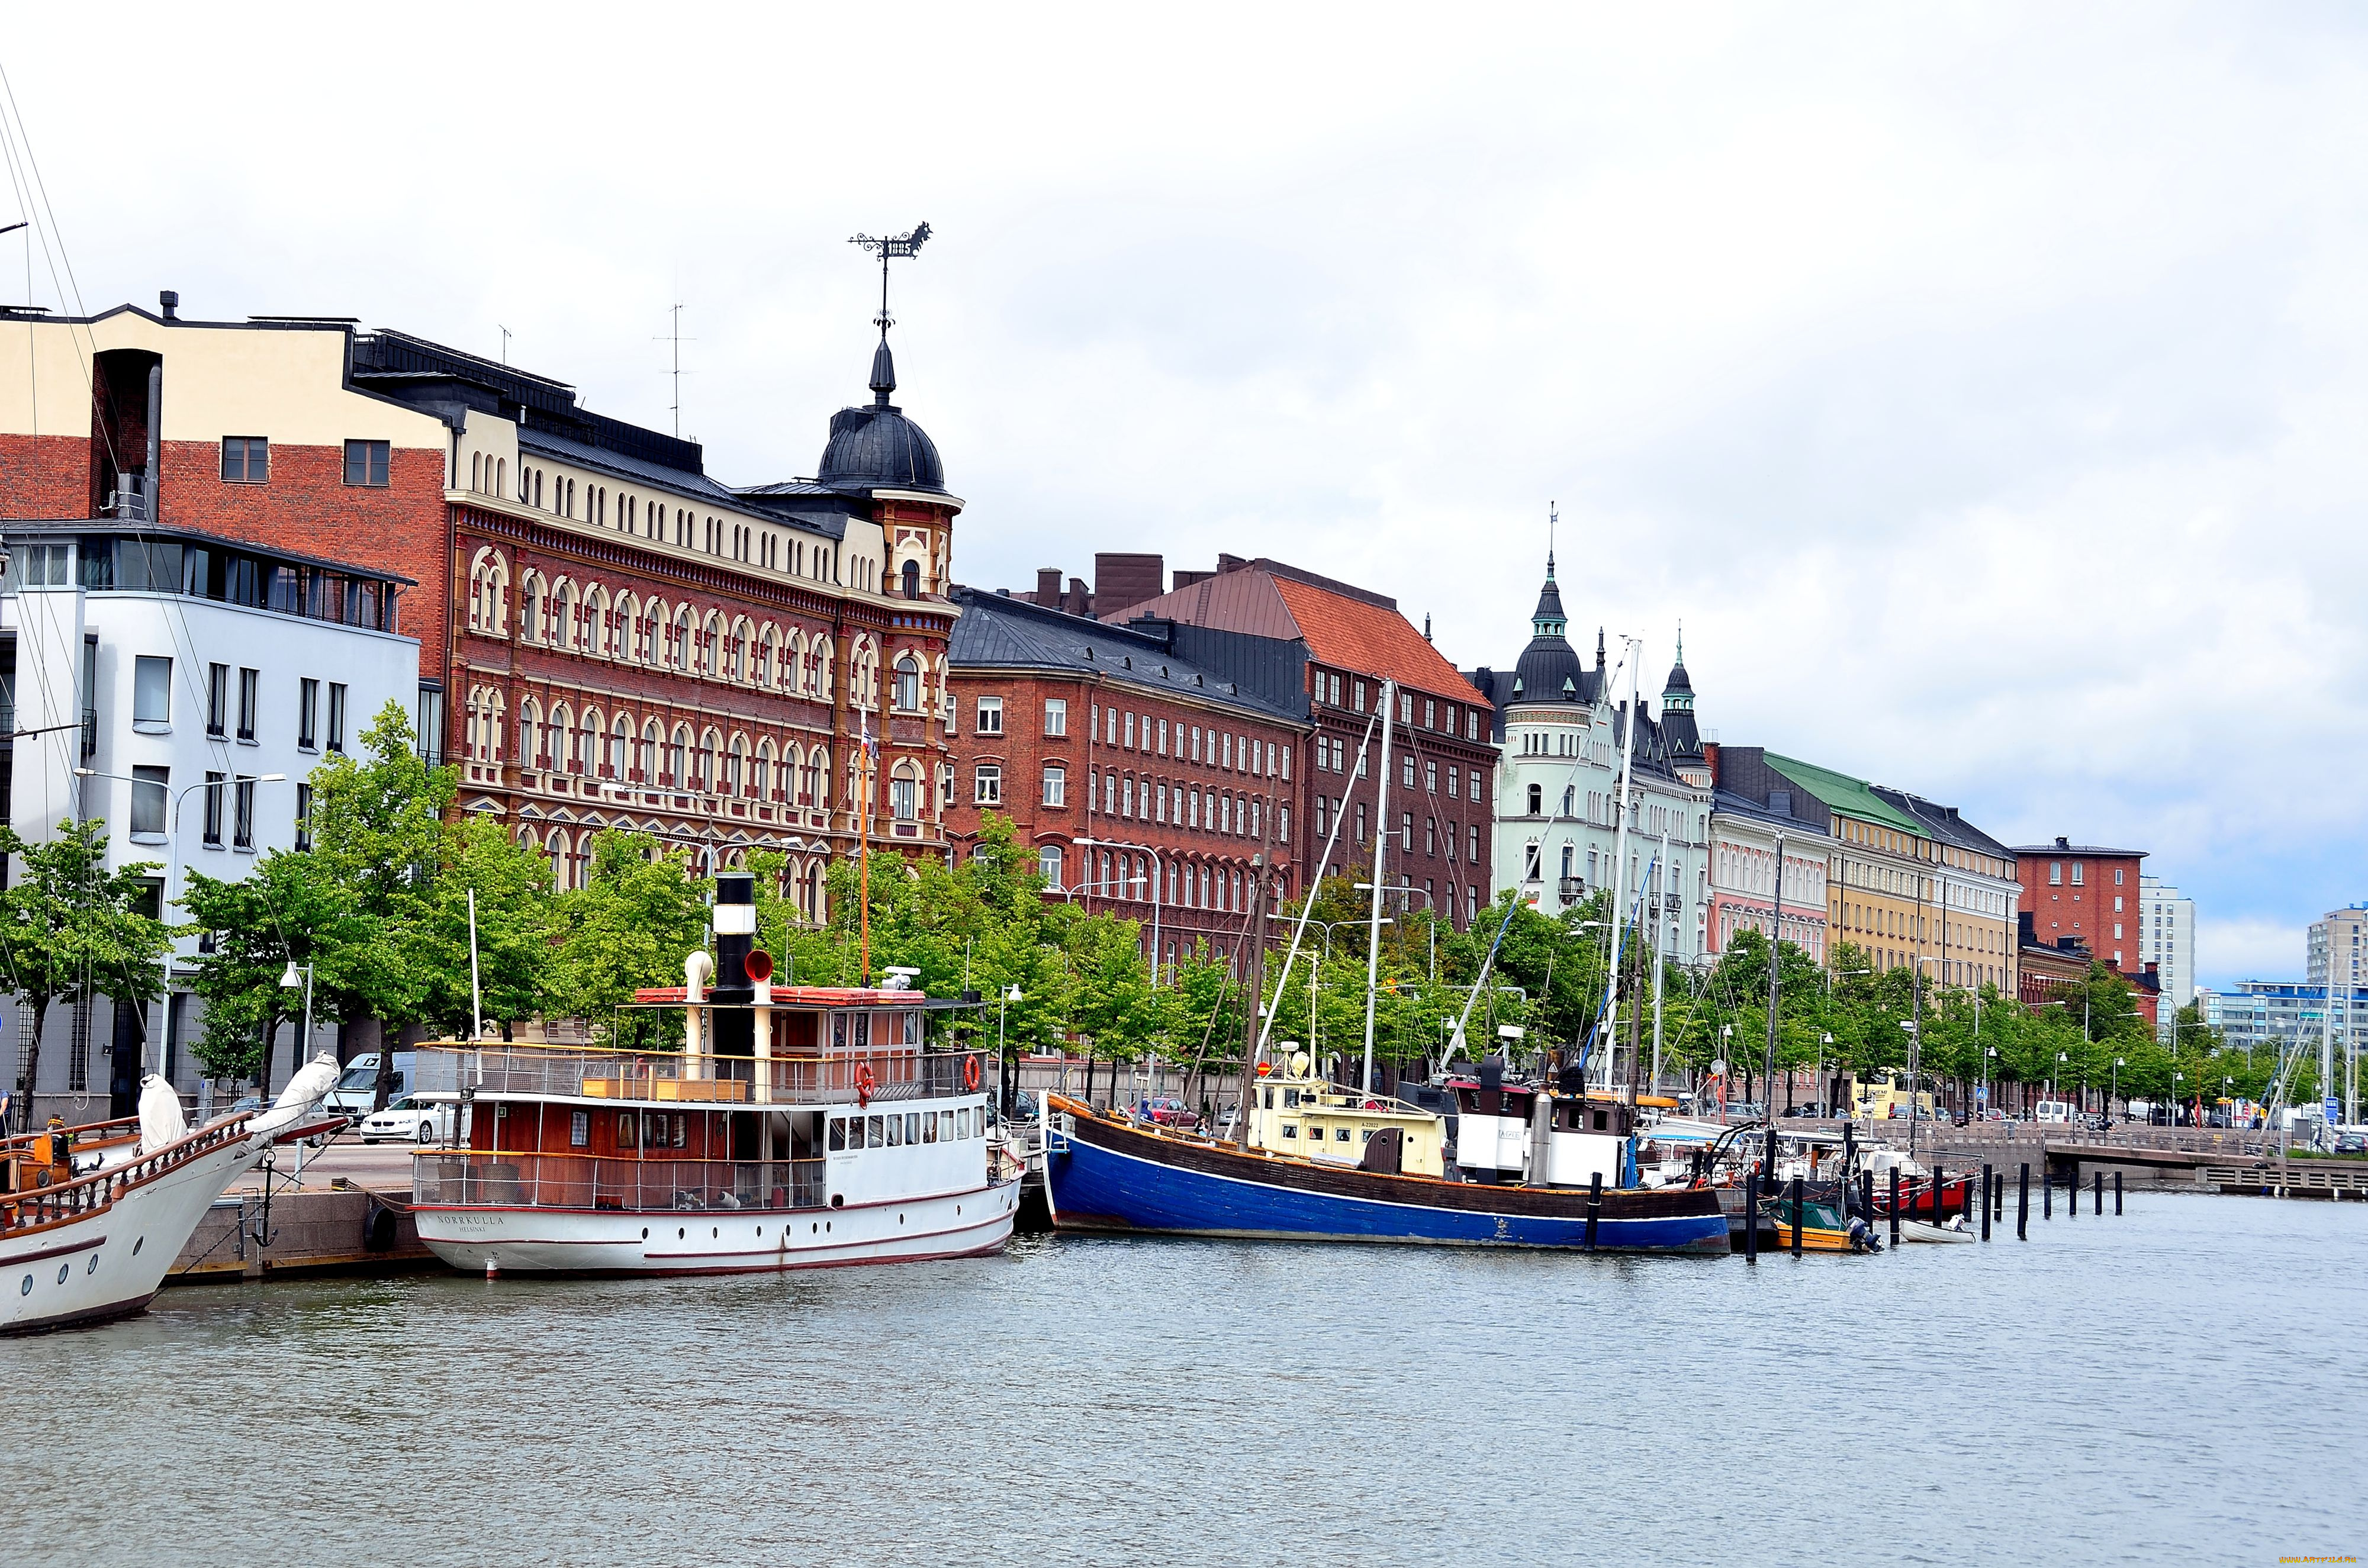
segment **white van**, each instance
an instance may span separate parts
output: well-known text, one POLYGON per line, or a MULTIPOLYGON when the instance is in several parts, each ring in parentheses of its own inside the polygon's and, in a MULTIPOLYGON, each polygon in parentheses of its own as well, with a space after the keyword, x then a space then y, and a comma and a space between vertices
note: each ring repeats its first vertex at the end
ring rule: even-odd
MULTIPOLYGON (((326 1113, 354 1117, 367 1116, 373 1108, 381 1058, 378 1052, 359 1053, 348 1062, 336 1085, 324 1099, 323 1108, 326 1113)), ((415 1071, 416 1051, 397 1051, 393 1053, 393 1075, 389 1095, 389 1105, 408 1094, 415 1071)))
POLYGON ((2039 1124, 2070 1124, 2074 1119, 2071 1108, 2067 1102, 2044 1100, 2036 1103, 2033 1119, 2039 1124))

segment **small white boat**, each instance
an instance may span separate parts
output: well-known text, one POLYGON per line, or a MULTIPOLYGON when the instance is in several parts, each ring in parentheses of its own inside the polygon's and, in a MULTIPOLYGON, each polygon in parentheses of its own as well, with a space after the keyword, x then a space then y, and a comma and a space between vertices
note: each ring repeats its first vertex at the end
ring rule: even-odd
POLYGON ((1972 1243, 1977 1239, 1975 1233, 1964 1225, 1961 1218, 1945 1224, 1936 1224, 1927 1221, 1903 1218, 1899 1224, 1899 1234, 1902 1242, 1940 1243, 1972 1243))

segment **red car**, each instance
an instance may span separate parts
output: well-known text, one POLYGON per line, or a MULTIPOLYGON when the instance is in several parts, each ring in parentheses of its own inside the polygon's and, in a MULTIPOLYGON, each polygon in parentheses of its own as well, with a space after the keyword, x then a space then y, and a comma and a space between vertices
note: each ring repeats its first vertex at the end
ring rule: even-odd
POLYGON ((1189 1108, 1182 1100, 1170 1096, 1149 1097, 1142 1104, 1142 1114, 1156 1124, 1166 1127, 1194 1127, 1199 1119, 1197 1113, 1189 1108))

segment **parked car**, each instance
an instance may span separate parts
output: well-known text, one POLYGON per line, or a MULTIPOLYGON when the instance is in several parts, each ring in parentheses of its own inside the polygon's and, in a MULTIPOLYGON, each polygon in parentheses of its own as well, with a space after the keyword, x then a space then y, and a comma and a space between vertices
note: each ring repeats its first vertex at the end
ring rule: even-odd
POLYGON ((2332 1152, 2338 1154, 2358 1154, 2368 1153, 2368 1133, 2351 1131, 2338 1134, 2332 1152))
POLYGON ((1143 1102, 1143 1114, 1156 1124, 1165 1127, 1191 1127, 1197 1125, 1199 1116, 1180 1099, 1173 1096, 1152 1096, 1143 1102))
POLYGON ((450 1138, 457 1108, 450 1103, 429 1103, 412 1096, 405 1096, 390 1104, 386 1109, 363 1118, 359 1130, 360 1140, 365 1145, 397 1139, 427 1144, 450 1138))
MULTIPOLYGON (((345 1067, 337 1084, 323 1102, 323 1109, 328 1113, 359 1117, 370 1113, 376 1101, 380 1055, 374 1051, 359 1054, 345 1067)), ((390 1102, 405 1095, 412 1086, 416 1051, 400 1051, 393 1053, 390 1102)))
POLYGON ((2039 1124, 2069 1125, 2073 1119, 2072 1110, 2068 1102, 2043 1100, 2037 1103, 2032 1119, 2039 1124))
POLYGON ((1787 1118, 1824 1118, 1829 1114, 1827 1108, 1818 1102, 1800 1102, 1789 1108, 1781 1114, 1787 1118))

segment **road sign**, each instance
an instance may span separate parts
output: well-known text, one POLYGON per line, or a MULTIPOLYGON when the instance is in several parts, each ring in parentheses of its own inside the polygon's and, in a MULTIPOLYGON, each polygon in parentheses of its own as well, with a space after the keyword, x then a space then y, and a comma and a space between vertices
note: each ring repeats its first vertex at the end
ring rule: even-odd
POLYGON ((1976 1100, 1986 1103, 1989 1098, 1989 1088, 1986 1085, 1976 1085, 1976 1100))
POLYGON ((2339 1123, 2340 1111, 2339 1101, 2334 1096, 2327 1096, 2323 1101, 2323 1119, 2329 1127, 2339 1123))

